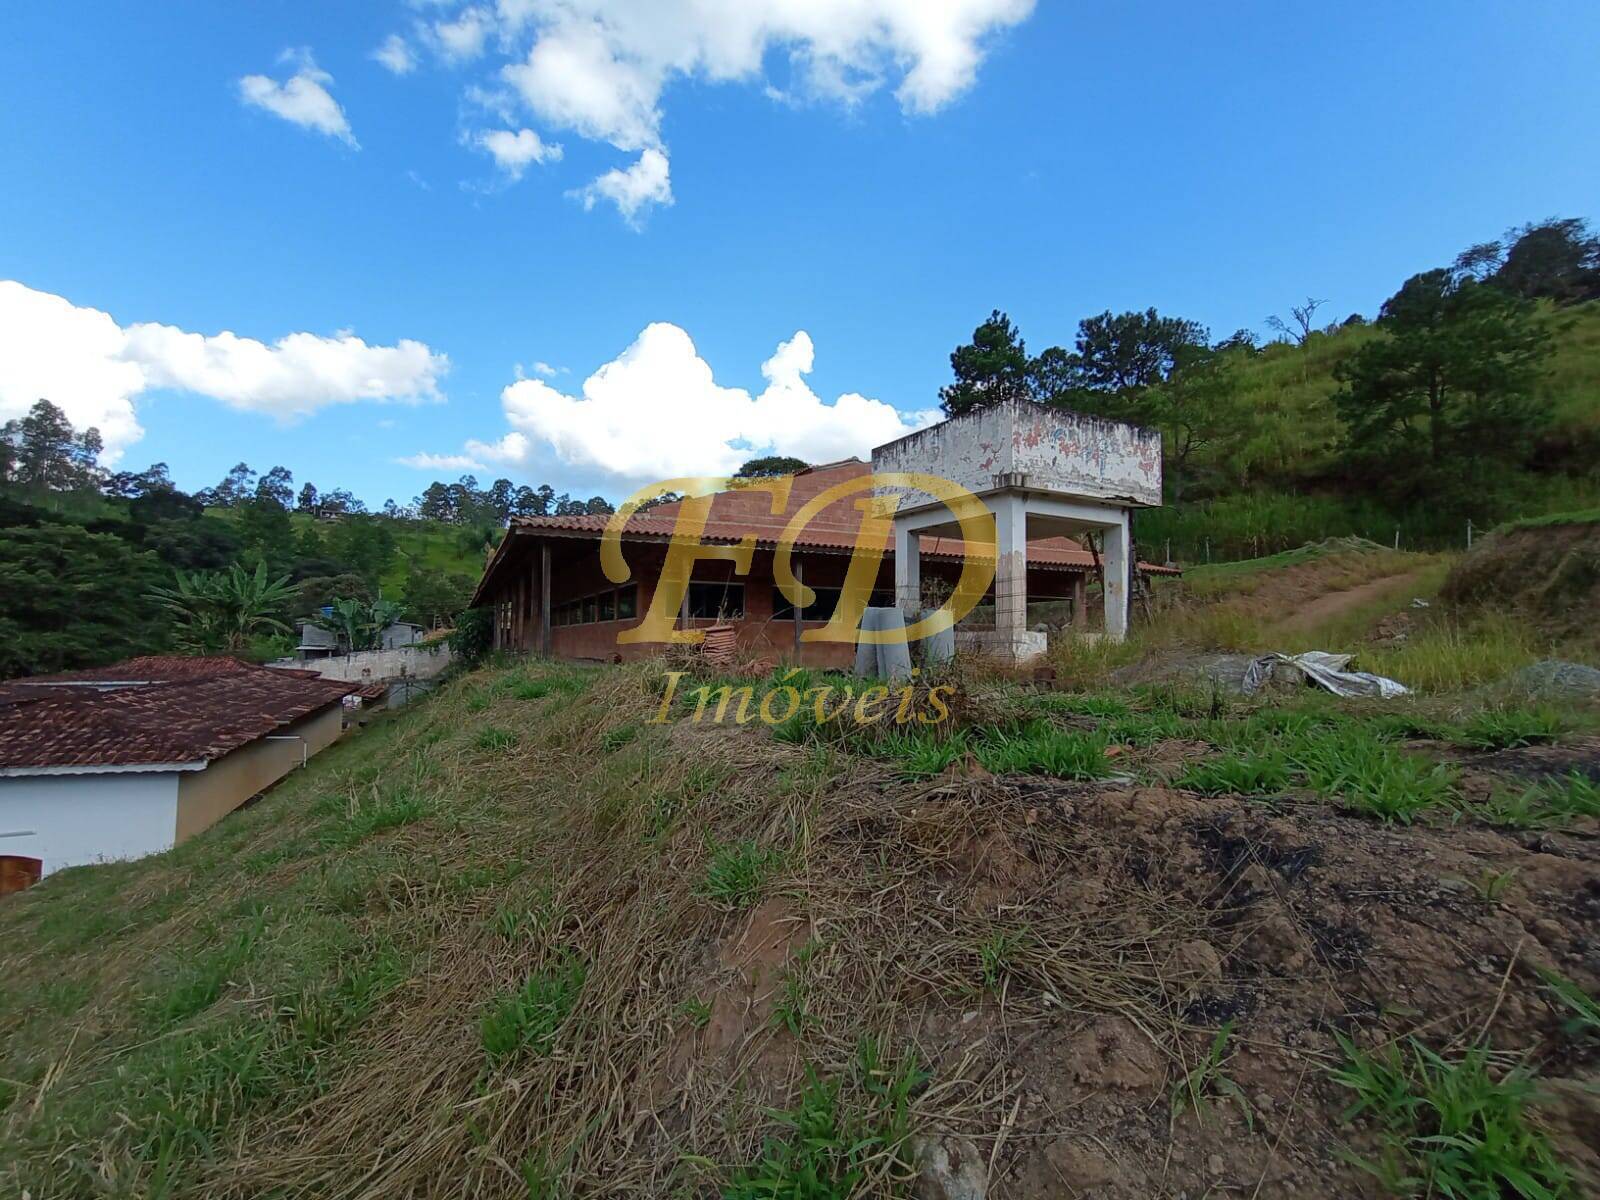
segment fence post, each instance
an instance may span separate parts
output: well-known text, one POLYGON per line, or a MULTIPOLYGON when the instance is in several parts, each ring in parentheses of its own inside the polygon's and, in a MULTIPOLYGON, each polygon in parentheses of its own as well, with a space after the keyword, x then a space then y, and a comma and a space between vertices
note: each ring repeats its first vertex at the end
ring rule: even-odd
POLYGON ((1398 552, 1400 544, 1400 531, 1399 527, 1396 527, 1394 537, 1394 549, 1398 552))
POLYGON ((1466 547, 1470 550, 1472 546, 1474 533, 1472 520, 1469 518, 1467 522, 1466 543, 1466 547))
POLYGON ((1205 559, 1208 564, 1211 562, 1211 551, 1209 537, 1205 538, 1205 559))

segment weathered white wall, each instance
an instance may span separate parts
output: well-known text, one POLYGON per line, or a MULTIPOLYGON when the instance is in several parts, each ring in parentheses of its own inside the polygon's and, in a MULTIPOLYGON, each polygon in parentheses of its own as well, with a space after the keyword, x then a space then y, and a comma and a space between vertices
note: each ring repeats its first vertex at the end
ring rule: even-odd
POLYGON ((119 772, 105 773, 10 777, 0 778, 0 853, 41 859, 44 874, 70 866, 109 860, 138 857, 172 848, 176 834, 179 772, 119 772), (28 830, 26 836, 6 836, 28 830))
POLYGON ((406 677, 426 679, 443 672, 451 661, 452 655, 448 645, 439 644, 437 648, 405 647, 395 649, 367 651, 302 661, 291 659, 281 660, 273 665, 313 671, 326 678, 349 682, 375 682, 406 677))
MULTIPOLYGON (((1022 474, 1027 489, 1057 492, 1069 496, 1150 505, 1161 504, 1162 469, 1160 433, 1147 428, 1015 401, 944 422, 873 450, 873 472, 921 472, 942 477, 980 495, 995 490, 997 476, 1022 474)), ((908 495, 901 509, 916 508, 923 498, 908 495)))
POLYGON ((204 770, 183 773, 179 781, 176 827, 176 839, 181 842, 211 826, 340 737, 342 730, 342 706, 337 703, 278 730, 273 735, 252 741, 211 762, 204 770))

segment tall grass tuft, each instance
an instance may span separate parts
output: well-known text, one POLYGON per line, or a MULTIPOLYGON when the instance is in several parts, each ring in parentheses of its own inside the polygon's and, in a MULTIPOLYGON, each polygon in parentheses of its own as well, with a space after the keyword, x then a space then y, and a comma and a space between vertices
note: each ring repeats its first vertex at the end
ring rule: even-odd
POLYGON ((1521 1067, 1497 1073, 1487 1048, 1477 1044, 1458 1059, 1447 1059, 1415 1040, 1368 1054, 1338 1034, 1347 1061, 1332 1072, 1333 1081, 1355 1093, 1355 1100, 1344 1114, 1346 1121, 1363 1116, 1375 1126, 1384 1151, 1377 1161, 1356 1160, 1392 1194, 1469 1198, 1515 1196, 1536 1200, 1566 1195, 1567 1178, 1543 1133, 1527 1120, 1526 1109, 1533 1092, 1533 1078, 1521 1067))

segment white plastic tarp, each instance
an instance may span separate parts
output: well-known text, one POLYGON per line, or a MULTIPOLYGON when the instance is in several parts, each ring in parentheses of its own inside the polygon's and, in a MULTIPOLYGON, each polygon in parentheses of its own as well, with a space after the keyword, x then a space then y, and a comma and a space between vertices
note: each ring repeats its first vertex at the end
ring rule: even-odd
POLYGON ((1348 697, 1388 698, 1406 694, 1411 690, 1393 679, 1366 672, 1350 671, 1346 669, 1354 655, 1313 651, 1296 655, 1272 654, 1255 659, 1246 669, 1242 687, 1247 695, 1255 693, 1281 671, 1297 672, 1301 677, 1338 695, 1348 697))

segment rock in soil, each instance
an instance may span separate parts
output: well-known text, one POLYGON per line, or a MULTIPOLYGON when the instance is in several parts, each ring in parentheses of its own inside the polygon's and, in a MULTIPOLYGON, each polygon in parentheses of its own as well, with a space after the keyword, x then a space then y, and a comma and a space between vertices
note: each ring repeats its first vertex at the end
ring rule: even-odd
POLYGON ((969 1139, 951 1133, 913 1139, 912 1147, 918 1172, 914 1193, 917 1200, 984 1200, 987 1193, 987 1171, 978 1147, 969 1139))

